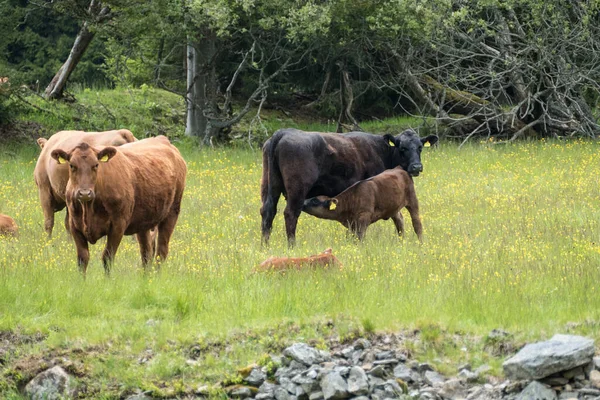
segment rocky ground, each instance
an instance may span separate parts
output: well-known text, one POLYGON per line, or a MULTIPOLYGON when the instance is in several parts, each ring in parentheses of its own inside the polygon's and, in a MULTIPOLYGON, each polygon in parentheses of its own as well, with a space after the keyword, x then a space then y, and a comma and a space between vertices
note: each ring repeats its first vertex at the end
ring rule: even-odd
MULTIPOLYGON (((261 361, 261 365, 252 365, 239 371, 239 382, 226 381, 198 388, 192 398, 219 397, 264 400, 281 400, 378 399, 421 399, 425 400, 452 399, 482 400, 488 399, 541 400, 576 399, 600 400, 600 357, 595 357, 594 340, 575 335, 556 335, 548 341, 529 344, 503 363, 504 378, 488 375, 490 368, 485 364, 473 370, 469 364, 461 365, 453 376, 443 376, 431 364, 412 361, 402 342, 402 335, 385 335, 377 340, 359 339, 349 344, 333 343, 327 351, 314 348, 304 343, 296 343, 286 348, 282 353, 261 361)), ((54 366, 38 375, 28 383, 24 391, 29 399, 55 399, 73 395, 69 374, 59 366, 54 366)), ((489 336, 498 338, 497 343, 505 343, 502 339, 509 334, 494 330, 489 336)), ((127 400, 151 400, 149 395, 141 393, 127 397, 127 400)))

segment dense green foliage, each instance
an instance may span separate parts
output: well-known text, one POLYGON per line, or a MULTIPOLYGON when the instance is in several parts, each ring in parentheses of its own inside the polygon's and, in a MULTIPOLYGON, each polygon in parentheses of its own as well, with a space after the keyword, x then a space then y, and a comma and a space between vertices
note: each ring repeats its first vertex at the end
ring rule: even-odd
POLYGON ((110 18, 99 20, 85 13, 86 2, 71 0, 35 3, 12 0, 0 3, 0 67, 15 80, 42 89, 67 56, 72 41, 83 21, 90 23, 96 36, 70 80, 71 85, 137 87, 143 84, 162 87, 184 95, 186 91, 186 46, 191 45, 199 51, 198 71, 206 96, 198 106, 216 123, 226 124, 232 117, 226 94, 229 87, 239 102, 255 105, 266 95, 268 106, 304 107, 305 111, 351 125, 374 118, 408 113, 432 116, 455 136, 551 137, 577 135, 595 136, 600 130, 594 110, 599 100, 600 4, 595 0, 541 2, 537 0, 443 1, 387 0, 383 1, 341 0, 323 2, 280 0, 222 0, 179 2, 164 0, 124 2, 115 0, 103 2, 111 9, 110 18))

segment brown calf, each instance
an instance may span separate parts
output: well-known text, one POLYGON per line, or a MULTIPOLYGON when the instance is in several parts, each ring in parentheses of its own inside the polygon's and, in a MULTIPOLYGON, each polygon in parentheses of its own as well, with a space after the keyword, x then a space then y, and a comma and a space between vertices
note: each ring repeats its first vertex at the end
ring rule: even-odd
POLYGON ((11 236, 15 237, 18 236, 18 227, 14 220, 10 217, 4 214, 0 214, 0 236, 11 236))
POLYGON ((404 222, 400 210, 406 206, 410 214, 414 229, 418 237, 422 242, 422 226, 419 215, 418 203, 412 178, 403 168, 397 167, 385 171, 371 178, 358 182, 335 197, 319 196, 308 199, 304 202, 303 211, 319 218, 335 220, 341 223, 354 233, 362 240, 369 225, 379 220, 392 218, 399 235, 404 234, 404 222))
MULTIPOLYGON (((137 140, 129 130, 125 129, 100 132, 64 131, 57 132, 48 139, 42 138, 36 140, 42 150, 38 159, 34 172, 35 181, 38 188, 39 196, 44 215, 44 228, 50 238, 52 234, 54 223, 54 213, 66 207, 65 192, 69 176, 69 167, 65 164, 58 164, 51 158, 51 152, 55 149, 61 149, 66 152, 70 151, 77 145, 83 142, 93 146, 117 146, 137 140)), ((65 219, 65 226, 68 232, 68 214, 65 219)))
POLYGON ((307 268, 313 269, 320 268, 326 268, 332 266, 341 269, 342 265, 338 259, 332 254, 332 249, 330 248, 316 255, 312 255, 307 257, 296 258, 288 257, 271 257, 264 261, 257 267, 253 269, 253 272, 266 272, 270 271, 279 272, 292 269, 299 270, 307 268))
POLYGON ((79 268, 85 273, 89 259, 88 243, 95 244, 102 236, 108 236, 103 254, 103 264, 107 274, 123 236, 137 234, 143 264, 147 265, 154 256, 151 228, 158 227, 156 256, 162 261, 167 257, 169 242, 178 218, 185 182, 187 167, 178 150, 163 135, 116 147, 94 148, 83 142, 69 152, 59 149, 52 150, 51 156, 57 163, 69 165, 69 179, 66 189, 66 199, 69 216, 69 225, 77 250, 79 268))

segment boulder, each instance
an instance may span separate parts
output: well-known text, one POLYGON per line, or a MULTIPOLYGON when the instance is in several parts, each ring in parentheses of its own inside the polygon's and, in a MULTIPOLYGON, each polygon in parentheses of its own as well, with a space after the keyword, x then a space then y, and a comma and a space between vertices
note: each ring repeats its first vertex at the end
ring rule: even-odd
POLYGON ((533 380, 516 398, 516 400, 557 400, 557 396, 555 391, 539 382, 533 380))
POLYGON ((60 366, 56 366, 39 374, 28 383, 25 388, 25 393, 30 400, 57 400, 70 397, 70 377, 60 366))
POLYGON ((343 399, 349 397, 348 388, 346 381, 342 377, 338 372, 330 372, 324 376, 321 380, 320 384, 323 395, 325 400, 334 399, 343 399))
POLYGON ((369 389, 368 379, 366 374, 362 368, 356 367, 352 367, 349 373, 347 384, 348 392, 353 395, 356 396, 367 394, 369 389))
POLYGON ((283 353, 286 356, 298 362, 308 366, 321 362, 322 357, 318 350, 311 347, 304 343, 296 343, 291 346, 285 349, 283 353))
POLYGON ((556 335, 549 340, 527 345, 511 358, 504 362, 503 366, 505 374, 510 380, 517 380, 521 379, 534 380, 543 378, 558 372, 574 368, 591 362, 594 354, 594 344, 593 340, 579 336, 569 335, 556 335))

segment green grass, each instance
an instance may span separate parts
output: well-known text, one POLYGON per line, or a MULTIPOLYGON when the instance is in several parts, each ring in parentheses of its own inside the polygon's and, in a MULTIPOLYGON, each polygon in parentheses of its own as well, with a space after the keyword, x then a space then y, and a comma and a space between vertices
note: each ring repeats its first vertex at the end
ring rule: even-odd
POLYGON ((142 273, 137 246, 128 236, 122 241, 111 277, 105 279, 100 259, 102 243, 91 247, 91 260, 86 281, 77 272, 74 247, 62 227, 63 211, 57 215, 54 238, 48 242, 43 231, 43 219, 32 174, 38 152, 34 147, 10 148, 0 153, 0 211, 16 218, 22 232, 18 240, 0 240, 0 330, 48 335, 43 342, 20 346, 3 369, 0 383, 14 391, 20 380, 12 378, 18 361, 81 348, 84 353, 70 352, 68 358, 82 361, 87 369, 80 379, 96 395, 116 396, 140 388, 164 395, 186 392, 201 382, 214 382, 294 340, 315 340, 324 346, 323 338, 333 334, 349 339, 359 332, 421 328, 424 343, 411 345, 413 354, 430 361, 438 357, 442 371, 464 360, 476 365, 489 361, 499 374, 500 360, 487 355, 482 341, 456 345, 453 332, 477 338, 498 327, 517 333, 520 341, 566 331, 567 322, 581 323, 573 331, 599 338, 600 222, 600 144, 579 141, 566 143, 544 142, 500 146, 471 144, 459 151, 456 145, 446 143, 423 151, 424 174, 415 179, 424 227, 425 241, 419 246, 406 213, 407 238, 399 240, 390 221, 382 221, 370 227, 364 243, 356 243, 340 224, 301 215, 295 249, 287 249, 282 212, 285 201, 281 200, 269 249, 260 247, 259 187, 261 167, 258 150, 181 148, 189 169, 182 213, 172 241, 170 257, 159 272, 142 273), (271 255, 301 256, 318 253, 329 246, 344 265, 343 271, 292 272, 285 275, 251 275, 252 268, 271 255), (193 345, 202 349, 199 366, 185 364, 193 345), (146 364, 136 361, 149 349, 155 355, 146 364), (465 345, 472 349, 466 354, 460 350, 465 345))

